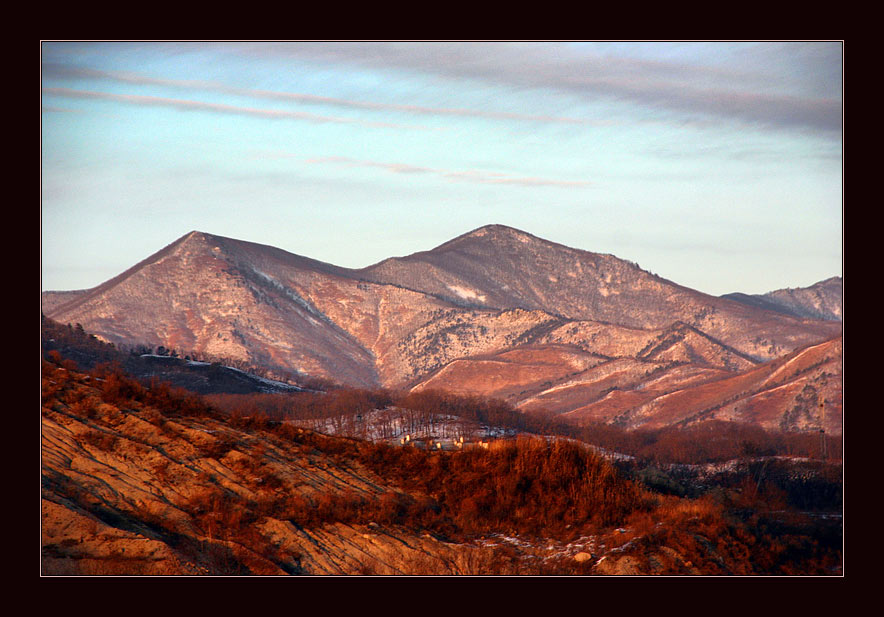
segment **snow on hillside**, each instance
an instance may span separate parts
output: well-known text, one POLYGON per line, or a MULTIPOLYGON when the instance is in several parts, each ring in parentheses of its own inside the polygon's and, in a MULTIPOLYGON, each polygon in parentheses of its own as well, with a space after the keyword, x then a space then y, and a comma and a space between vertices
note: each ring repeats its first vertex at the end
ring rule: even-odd
MULTIPOLYGON (((260 386, 264 386, 264 391, 269 392, 278 392, 282 391, 297 392, 301 392, 305 390, 298 386, 284 382, 263 377, 231 366, 223 365, 219 365, 222 369, 233 372, 243 376, 248 380, 256 383, 260 386)), ((140 358, 148 358, 163 361, 175 365, 189 366, 199 368, 212 366, 213 363, 209 362, 193 360, 184 360, 175 356, 156 354, 140 354, 140 358)))
POLYGON ((291 423, 326 434, 400 444, 407 436, 410 442, 430 440, 449 446, 461 438, 466 442, 490 439, 512 438, 518 434, 517 430, 483 425, 455 416, 439 414, 418 413, 412 410, 392 407, 384 409, 378 409, 359 415, 338 416, 331 418, 290 420, 291 423))
POLYGON ((300 391, 304 391, 304 389, 291 384, 266 378, 250 373, 241 370, 233 367, 225 366, 226 369, 237 372, 244 375, 253 380, 272 388, 279 390, 300 391))
MULTIPOLYGON (((466 445, 505 439, 513 439, 524 433, 511 428, 484 425, 453 415, 418 413, 412 410, 394 407, 376 410, 360 415, 339 416, 331 418, 286 420, 295 425, 329 435, 355 438, 388 443, 395 445, 418 444, 422 446, 447 450, 457 449, 466 445)), ((547 435, 547 441, 563 440, 584 447, 609 460, 633 460, 632 456, 609 450, 571 438, 547 435)))

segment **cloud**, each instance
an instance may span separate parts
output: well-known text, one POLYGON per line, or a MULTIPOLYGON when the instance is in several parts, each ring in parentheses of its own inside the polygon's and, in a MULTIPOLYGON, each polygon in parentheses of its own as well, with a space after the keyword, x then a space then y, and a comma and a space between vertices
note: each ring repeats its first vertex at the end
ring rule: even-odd
POLYGON ((306 163, 317 164, 335 164, 356 167, 362 167, 379 168, 393 173, 416 174, 429 174, 455 181, 472 182, 486 184, 511 185, 534 187, 540 186, 563 187, 583 187, 592 186, 592 182, 584 181, 573 181, 534 177, 525 177, 513 176, 498 172, 489 172, 473 170, 448 170, 416 166, 398 163, 388 163, 348 158, 335 156, 307 159, 306 163))
POLYGON ((43 78, 72 80, 83 79, 89 79, 106 80, 137 85, 147 85, 164 86, 180 88, 205 89, 215 89, 219 85, 214 82, 199 80, 177 80, 157 78, 130 72, 116 71, 110 72, 74 65, 48 62, 44 62, 41 66, 41 74, 43 78))
MULTIPOLYGON (((335 42, 329 43, 286 43, 242 44, 236 47, 241 53, 305 57, 332 62, 344 62, 376 68, 411 70, 458 79, 476 79, 511 87, 557 90, 593 101, 608 99, 620 100, 663 111, 707 116, 779 128, 796 128, 831 134, 840 132, 842 121, 840 83, 831 84, 829 97, 800 94, 774 89, 778 80, 762 71, 756 73, 743 69, 604 55, 556 43, 410 43, 335 42)), ((792 81, 801 79, 805 84, 817 79, 832 80, 833 67, 840 55, 829 52, 838 44, 831 44, 819 63, 819 74, 802 77, 809 72, 807 64, 788 75, 792 81)), ((795 55, 806 54, 807 45, 773 46, 767 57, 775 51, 781 56, 795 50, 795 55)), ((821 92, 818 83, 812 91, 821 92)))
POLYGON ((782 128, 803 128, 827 132, 841 130, 841 115, 842 108, 840 101, 828 99, 812 99, 793 96, 742 92, 717 88, 693 88, 670 84, 649 81, 603 80, 594 83, 586 79, 585 85, 589 88, 607 87, 610 92, 646 105, 663 107, 680 111, 706 114, 782 128))
POLYGON ((120 94, 55 87, 44 87, 41 91, 45 94, 70 98, 106 100, 135 105, 168 107, 186 111, 202 111, 216 113, 242 115, 272 119, 293 119, 319 123, 352 123, 372 126, 402 128, 418 128, 382 122, 370 122, 349 118, 325 116, 304 112, 238 106, 200 101, 142 95, 120 94))
POLYGON ((72 109, 55 106, 41 105, 41 112, 54 113, 79 113, 79 110, 72 109))
POLYGON ((764 164, 780 162, 787 156, 792 160, 796 159, 839 162, 843 159, 840 149, 831 147, 814 149, 800 152, 789 151, 787 155, 784 150, 773 147, 754 147, 738 146, 730 144, 700 145, 687 150, 674 145, 653 147, 646 150, 647 154, 664 159, 679 160, 693 160, 706 161, 712 159, 727 159, 733 161, 743 161, 764 164))
POLYGON ((82 67, 53 63, 45 63, 42 68, 44 77, 55 79, 96 79, 145 86, 155 86, 220 92, 233 95, 270 100, 286 101, 301 104, 310 104, 382 112, 395 112, 418 115, 435 116, 451 116, 522 121, 542 123, 588 124, 596 124, 596 122, 576 118, 545 115, 536 115, 487 110, 386 103, 345 99, 301 93, 274 91, 259 89, 240 88, 216 82, 196 80, 178 80, 157 78, 129 72, 103 71, 82 67))

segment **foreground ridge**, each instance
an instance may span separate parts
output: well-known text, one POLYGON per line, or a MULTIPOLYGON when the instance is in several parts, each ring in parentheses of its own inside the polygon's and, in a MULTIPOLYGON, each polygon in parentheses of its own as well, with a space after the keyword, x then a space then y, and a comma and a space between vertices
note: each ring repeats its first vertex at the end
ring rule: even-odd
POLYGON ((44 363, 42 422, 43 453, 42 564, 43 574, 247 574, 270 575, 297 574, 676 574, 831 573, 840 563, 839 553, 830 548, 796 545, 784 552, 772 537, 758 535, 749 543, 748 529, 725 522, 719 506, 708 500, 686 500, 649 493, 589 450, 571 442, 522 439, 493 448, 447 453, 330 437, 258 416, 225 416, 191 396, 159 386, 147 389, 117 372, 79 373, 68 361, 44 363))

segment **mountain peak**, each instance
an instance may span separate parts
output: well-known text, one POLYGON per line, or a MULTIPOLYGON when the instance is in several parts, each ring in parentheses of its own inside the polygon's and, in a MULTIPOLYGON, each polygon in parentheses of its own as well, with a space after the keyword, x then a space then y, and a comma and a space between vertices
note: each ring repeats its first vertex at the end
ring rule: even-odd
POLYGON ((493 234, 514 233, 522 234, 526 233, 515 228, 500 224, 487 224, 463 235, 470 236, 475 236, 480 237, 489 234, 493 234))
POLYGON ((479 244, 504 245, 516 242, 524 244, 539 243, 554 244, 521 230, 501 224, 490 224, 478 228, 450 240, 437 247, 433 251, 445 250, 461 246, 465 244, 479 244))
POLYGON ((209 235, 197 230, 193 230, 175 240, 161 250, 147 258, 147 260, 157 259, 172 254, 179 254, 182 252, 190 252, 196 249, 204 248, 210 244, 211 240, 209 235))
POLYGON ((488 224, 465 234, 462 237, 516 237, 535 238, 531 234, 515 228, 500 224, 488 224))
POLYGON ((183 236, 175 243, 179 246, 186 245, 194 245, 201 246, 211 244, 216 238, 216 236, 197 230, 192 230, 183 236))

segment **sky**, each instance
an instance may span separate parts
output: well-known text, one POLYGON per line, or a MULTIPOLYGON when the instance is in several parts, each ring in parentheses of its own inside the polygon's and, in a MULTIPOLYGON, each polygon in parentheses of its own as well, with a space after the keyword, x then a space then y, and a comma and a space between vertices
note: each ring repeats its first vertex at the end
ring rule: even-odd
POLYGON ((839 42, 591 42, 529 41, 497 42, 100 42, 46 41, 41 43, 41 290, 91 289, 193 230, 272 246, 351 269, 429 249, 486 224, 504 224, 567 246, 620 257, 679 284, 711 294, 756 293, 808 285, 842 273, 843 231, 843 44, 839 42))

